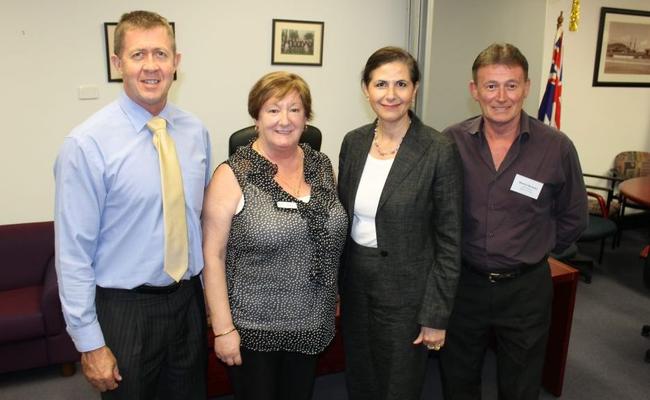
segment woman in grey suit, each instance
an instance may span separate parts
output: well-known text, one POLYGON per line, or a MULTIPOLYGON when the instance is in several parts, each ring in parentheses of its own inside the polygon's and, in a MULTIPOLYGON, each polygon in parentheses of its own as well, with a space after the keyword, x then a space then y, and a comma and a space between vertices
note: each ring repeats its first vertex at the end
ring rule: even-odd
POLYGON ((339 159, 339 196, 348 213, 350 230, 344 258, 341 282, 342 318, 347 370, 346 375, 349 399, 419 399, 425 374, 428 350, 438 350, 444 345, 446 325, 453 303, 460 266, 460 246, 462 199, 462 170, 459 155, 453 142, 422 123, 410 109, 418 89, 419 71, 416 60, 401 48, 384 47, 370 56, 363 71, 362 88, 377 118, 374 122, 349 132, 342 143, 339 159))

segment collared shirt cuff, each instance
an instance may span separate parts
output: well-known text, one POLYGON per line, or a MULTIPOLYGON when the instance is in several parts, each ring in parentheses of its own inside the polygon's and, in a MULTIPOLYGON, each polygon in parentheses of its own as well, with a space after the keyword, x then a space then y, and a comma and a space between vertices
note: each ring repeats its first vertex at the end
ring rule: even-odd
POLYGON ((105 344, 104 338, 98 321, 94 321, 94 322, 85 326, 73 328, 69 327, 67 329, 75 345, 76 349, 80 352, 85 352, 94 350, 104 346, 105 344))

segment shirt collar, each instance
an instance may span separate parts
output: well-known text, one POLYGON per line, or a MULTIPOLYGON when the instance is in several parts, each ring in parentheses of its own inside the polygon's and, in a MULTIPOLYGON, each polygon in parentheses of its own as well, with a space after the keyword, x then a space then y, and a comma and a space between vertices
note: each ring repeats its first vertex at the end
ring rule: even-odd
MULTIPOLYGON (((154 116, 136 102, 134 102, 123 90, 118 98, 118 102, 120 106, 133 126, 136 132, 141 132, 144 128, 146 131, 146 123, 154 116)), ((172 127, 174 124, 174 107, 168 102, 159 114, 160 117, 164 118, 167 122, 168 126, 172 127)))
POLYGON ((472 135, 476 135, 482 131, 483 124, 483 120, 482 116, 479 115, 468 120, 467 133, 472 135))
MULTIPOLYGON (((520 119, 518 140, 527 140, 530 135, 530 129, 529 116, 523 109, 521 112, 520 119)), ((478 116, 468 120, 467 133, 471 135, 476 135, 483 132, 483 120, 482 116, 478 116)))
POLYGON ((530 120, 529 116, 526 112, 522 110, 521 112, 520 123, 520 136, 523 137, 528 138, 530 135, 530 120))

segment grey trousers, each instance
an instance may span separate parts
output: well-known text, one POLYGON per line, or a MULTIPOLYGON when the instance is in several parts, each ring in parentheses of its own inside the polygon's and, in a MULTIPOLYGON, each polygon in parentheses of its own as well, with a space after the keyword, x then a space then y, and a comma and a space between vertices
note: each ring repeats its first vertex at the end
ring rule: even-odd
POLYGON ((342 329, 346 359, 346 378, 349 400, 420 400, 426 369, 428 352, 424 346, 414 346, 412 343, 419 334, 420 327, 417 321, 418 304, 404 304, 398 292, 388 289, 392 274, 397 273, 399 266, 391 266, 384 262, 377 249, 367 248, 352 243, 346 254, 345 272, 342 282, 341 298, 342 314, 342 329))

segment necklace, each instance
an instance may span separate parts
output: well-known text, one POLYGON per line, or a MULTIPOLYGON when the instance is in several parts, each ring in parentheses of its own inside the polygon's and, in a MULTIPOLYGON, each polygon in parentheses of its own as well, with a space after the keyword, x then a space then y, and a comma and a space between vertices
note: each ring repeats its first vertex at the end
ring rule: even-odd
MULTIPOLYGON (((381 157, 386 157, 395 155, 399 149, 404 136, 403 134, 399 141, 399 142, 394 149, 386 151, 382 150, 380 145, 378 136, 382 133, 379 128, 379 123, 378 121, 375 127, 374 132, 373 144, 376 149, 378 153, 381 157)), ((409 127, 411 122, 409 118, 409 127)), ((408 131, 408 126, 407 129, 408 131)))
POLYGON ((273 163, 276 167, 277 172, 274 177, 276 180, 285 191, 296 198, 299 198, 302 190, 302 186, 304 173, 304 154, 299 147, 298 149, 300 156, 300 163, 298 169, 298 174, 297 178, 291 179, 286 179, 280 174, 280 170, 277 164, 272 161, 266 154, 257 141, 253 143, 253 148, 259 152, 262 156, 273 163), (295 183, 291 181, 297 181, 295 183))

